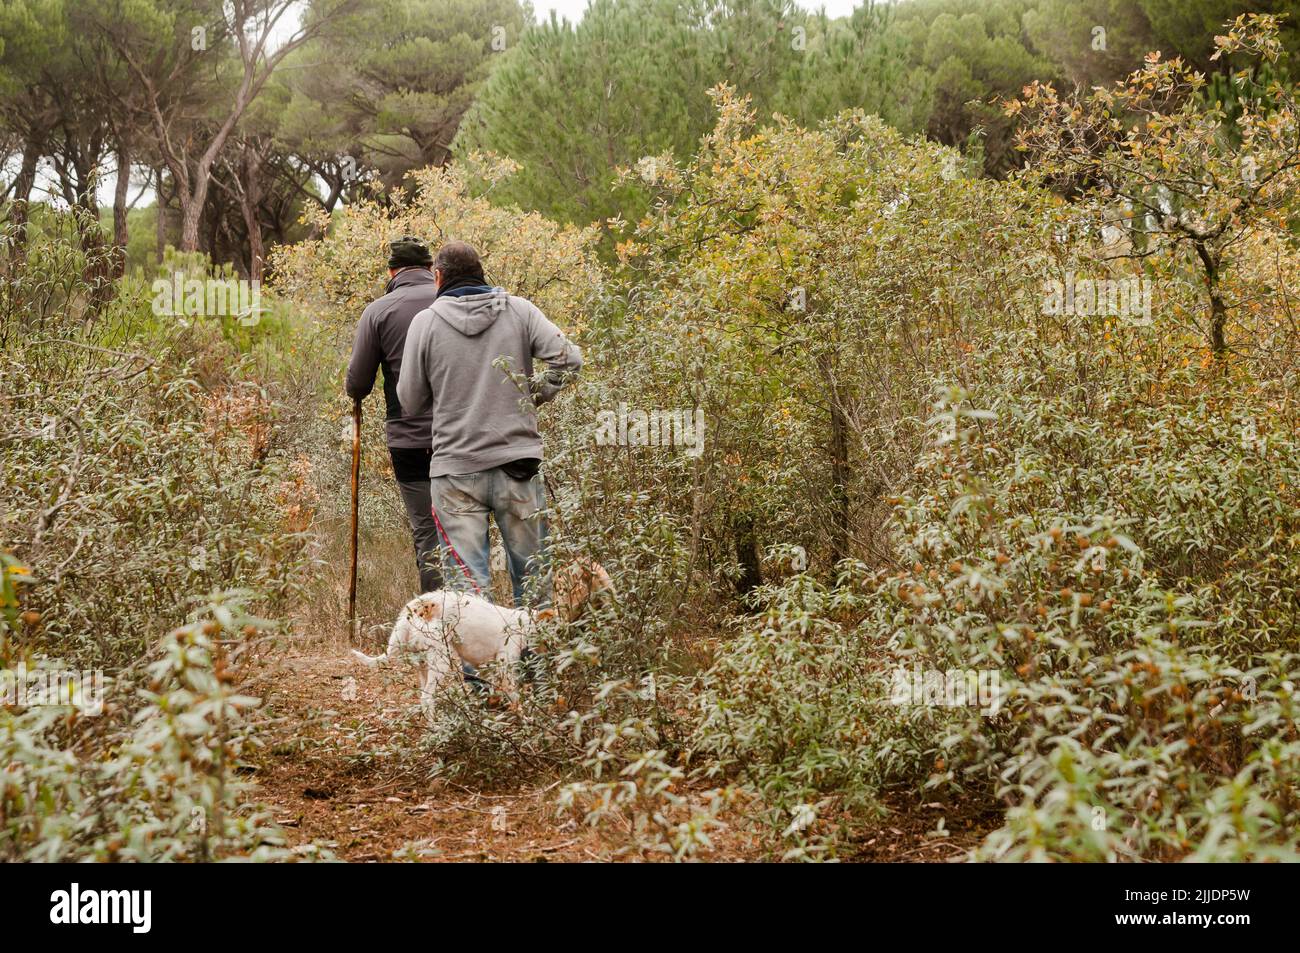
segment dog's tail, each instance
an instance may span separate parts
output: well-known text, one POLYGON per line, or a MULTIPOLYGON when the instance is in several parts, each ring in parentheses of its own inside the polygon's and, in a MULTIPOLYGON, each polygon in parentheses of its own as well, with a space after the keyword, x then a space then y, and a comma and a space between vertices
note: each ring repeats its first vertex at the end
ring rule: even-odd
POLYGON ((354 649, 351 654, 368 667, 376 667, 388 661, 387 653, 377 656, 371 656, 354 649))

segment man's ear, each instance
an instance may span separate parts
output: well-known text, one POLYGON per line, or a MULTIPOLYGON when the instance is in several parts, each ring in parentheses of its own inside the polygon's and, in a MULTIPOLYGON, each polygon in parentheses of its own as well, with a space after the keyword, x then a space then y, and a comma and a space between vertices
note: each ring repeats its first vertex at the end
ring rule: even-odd
POLYGON ((433 273, 435 278, 435 283, 436 287, 440 287, 443 283, 443 274, 441 270, 437 269, 433 269, 433 273))

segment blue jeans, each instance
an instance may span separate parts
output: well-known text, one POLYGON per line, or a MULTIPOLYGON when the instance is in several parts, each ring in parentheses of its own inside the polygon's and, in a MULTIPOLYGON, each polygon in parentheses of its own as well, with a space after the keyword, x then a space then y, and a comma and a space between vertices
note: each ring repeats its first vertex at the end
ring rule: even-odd
POLYGON ((544 484, 540 475, 528 480, 514 480, 499 467, 474 473, 434 477, 431 481, 432 504, 446 538, 439 537, 444 585, 451 589, 472 590, 469 575, 484 595, 490 597, 490 552, 489 515, 495 519, 503 541, 511 577, 515 605, 545 605, 548 599, 545 553, 546 525, 544 513, 544 484), (448 540, 455 553, 449 551, 448 540))

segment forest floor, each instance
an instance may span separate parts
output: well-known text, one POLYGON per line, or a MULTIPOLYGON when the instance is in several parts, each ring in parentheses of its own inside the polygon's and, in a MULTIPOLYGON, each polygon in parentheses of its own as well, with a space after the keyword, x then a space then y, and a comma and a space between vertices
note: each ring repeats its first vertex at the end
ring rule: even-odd
MULTIPOLYGON (((314 643, 261 662, 248 688, 263 697, 269 728, 262 733, 267 743, 252 764, 259 787, 254 798, 270 806, 292 844, 314 843, 330 848, 339 859, 356 862, 403 860, 455 861, 568 862, 615 859, 651 860, 637 852, 618 854, 628 842, 616 832, 599 830, 556 815, 555 800, 562 778, 471 788, 390 764, 394 749, 409 742, 410 721, 403 715, 414 700, 414 683, 405 687, 383 673, 354 664, 345 652, 314 643)), ((864 861, 942 862, 961 859, 997 822, 998 818, 955 816, 951 805, 917 802, 914 795, 888 797, 889 816, 855 837, 843 858, 864 861), (948 837, 928 836, 945 817, 948 837)), ((771 840, 741 816, 724 816, 709 861, 772 860, 771 840)))
MULTIPOLYGON (((347 862, 380 862, 396 860, 550 862, 663 859, 632 849, 631 830, 596 829, 556 813, 557 794, 569 777, 534 776, 471 787, 433 776, 429 768, 437 753, 421 754, 422 716, 412 711, 417 699, 415 673, 366 668, 350 657, 347 633, 337 624, 347 600, 343 579, 326 579, 297 614, 291 631, 244 666, 243 691, 261 698, 262 747, 246 757, 251 778, 260 784, 252 798, 269 806, 291 844, 319 844, 347 862)), ((839 855, 845 860, 939 862, 962 859, 1002 818, 972 814, 912 792, 897 792, 883 799, 889 813, 880 821, 859 829, 839 855), (943 818, 948 837, 929 836, 943 818)), ((405 530, 363 533, 358 580, 358 612, 363 619, 391 619, 416 584, 405 530)), ((769 830, 752 822, 752 805, 723 815, 706 860, 757 861, 780 857, 769 830)), ((338 526, 326 534, 325 565, 346 565, 346 543, 338 526)), ((363 638, 369 652, 380 652, 388 627, 369 626, 363 638)))

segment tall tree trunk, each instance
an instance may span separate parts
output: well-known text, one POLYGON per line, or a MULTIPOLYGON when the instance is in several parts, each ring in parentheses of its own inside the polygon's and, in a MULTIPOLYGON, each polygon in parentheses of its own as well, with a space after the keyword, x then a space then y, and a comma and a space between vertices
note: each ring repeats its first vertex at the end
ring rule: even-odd
POLYGON ((190 252, 197 251, 199 247, 199 237, 200 221, 203 205, 192 196, 183 194, 178 194, 181 216, 181 226, 179 246, 179 250, 183 252, 190 252))
POLYGON ((1226 328, 1228 313, 1219 282, 1220 260, 1208 247, 1205 242, 1197 241, 1194 247, 1202 263, 1206 278, 1211 310, 1210 342, 1212 353, 1216 360, 1222 361, 1227 357, 1226 336, 1226 328))
POLYGON ((1223 361, 1227 355, 1226 338, 1227 309, 1217 285, 1211 289, 1210 295, 1211 303, 1211 328, 1210 335, 1212 352, 1217 360, 1223 361))
POLYGON ((261 197, 261 173, 262 157, 254 147, 246 146, 244 156, 244 183, 239 195, 241 209, 248 237, 249 247, 249 277, 251 281, 261 283, 264 270, 264 243, 259 212, 261 197))
POLYGON ((125 273, 127 247, 129 240, 128 208, 130 177, 130 160, 129 149, 124 145, 120 145, 117 151, 118 159, 118 169, 114 197, 113 215, 114 223, 114 278, 120 277, 125 273))
POLYGON ((10 256, 9 273, 14 276, 25 262, 28 242, 29 198, 36 181, 37 166, 42 149, 39 144, 29 140, 24 147, 22 164, 14 187, 10 216, 11 221, 14 226, 13 248, 10 256))
POLYGON ((154 169, 155 188, 156 198, 156 232, 155 236, 156 248, 156 261, 159 266, 163 263, 165 256, 167 225, 166 221, 167 213, 167 203, 163 194, 164 170, 159 167, 154 169))
MULTIPOLYGON (((182 222, 179 248, 183 252, 192 252, 200 250, 200 229, 202 217, 211 183, 211 160, 206 156, 200 161, 195 171, 192 190, 179 189, 177 195, 181 209, 182 222)), ((222 135, 208 152, 215 154, 226 139, 222 135)))

